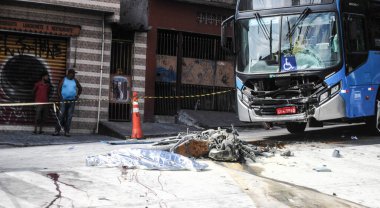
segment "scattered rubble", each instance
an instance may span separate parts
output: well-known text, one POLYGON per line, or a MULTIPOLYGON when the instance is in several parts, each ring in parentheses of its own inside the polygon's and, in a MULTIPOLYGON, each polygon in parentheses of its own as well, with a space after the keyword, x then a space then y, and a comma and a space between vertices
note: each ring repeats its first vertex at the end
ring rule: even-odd
POLYGON ((274 149, 268 146, 264 148, 253 145, 238 139, 239 134, 233 126, 230 132, 226 129, 217 128, 216 130, 212 129, 200 132, 181 133, 175 138, 169 138, 156 143, 152 147, 155 149, 166 150, 171 152, 180 154, 187 157, 193 157, 197 158, 207 156, 212 159, 218 161, 234 162, 239 161, 244 161, 245 158, 255 161, 256 156, 261 156, 270 157, 274 155, 274 149))
POLYGON ((341 156, 340 151, 335 149, 333 152, 332 156, 336 158, 340 158, 341 156))
POLYGON ((358 140, 358 137, 356 136, 351 136, 351 140, 358 140))
POLYGON ((326 165, 321 166, 323 167, 319 167, 312 169, 318 172, 332 172, 331 169, 327 168, 326 165))
MULTIPOLYGON (((196 162, 193 158, 208 157, 216 161, 233 162, 242 162, 249 159, 255 162, 257 156, 273 157, 277 148, 268 146, 264 147, 257 146, 238 139, 239 134, 233 126, 231 130, 223 129, 219 128, 215 130, 211 129, 200 132, 190 132, 180 133, 175 137, 170 137, 155 143, 146 149, 123 149, 111 152, 105 155, 88 156, 86 160, 87 166, 121 167, 156 170, 194 170, 198 171, 206 169, 207 165, 196 162)), ((289 151, 281 154, 287 156, 292 156, 294 155, 289 151)))
POLYGON ((193 157, 198 158, 206 156, 209 152, 209 145, 208 141, 198 140, 189 140, 176 147, 177 148, 173 151, 176 153, 187 157, 193 157))
POLYGON ((261 155, 267 158, 275 156, 274 155, 274 153, 268 152, 265 152, 261 153, 261 155))
POLYGON ((290 150, 286 151, 282 153, 281 152, 281 156, 286 157, 290 157, 294 156, 294 152, 293 154, 290 150))

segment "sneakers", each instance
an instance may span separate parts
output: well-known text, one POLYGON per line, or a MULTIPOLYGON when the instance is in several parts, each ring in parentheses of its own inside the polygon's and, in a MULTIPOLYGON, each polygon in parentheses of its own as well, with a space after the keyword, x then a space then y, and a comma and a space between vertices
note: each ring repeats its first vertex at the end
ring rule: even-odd
MULTIPOLYGON (((68 137, 71 137, 71 134, 69 132, 65 132, 64 135, 64 136, 68 137)), ((55 136, 60 136, 60 132, 57 132, 57 131, 52 135, 55 136)))

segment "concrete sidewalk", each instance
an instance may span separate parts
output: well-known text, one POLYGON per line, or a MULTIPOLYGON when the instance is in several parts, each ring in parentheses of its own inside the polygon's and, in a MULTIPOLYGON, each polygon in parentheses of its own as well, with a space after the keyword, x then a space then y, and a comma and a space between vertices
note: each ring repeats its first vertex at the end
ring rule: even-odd
POLYGON ((38 146, 55 145, 70 144, 91 143, 103 141, 118 140, 112 137, 100 135, 92 134, 74 134, 70 137, 60 136, 54 136, 50 133, 40 134, 32 134, 31 132, 23 131, 12 132, 0 132, 0 147, 8 146, 19 147, 38 146))
MULTIPOLYGON (((85 163, 85 156, 103 154, 121 147, 97 143, 91 144, 78 144, 72 149, 70 145, 1 149, 0 154, 0 207, 116 207, 139 208, 143 207, 156 208, 224 208, 237 207, 241 208, 272 207, 361 207, 341 199, 316 192, 311 190, 261 178, 243 171, 239 164, 233 169, 224 166, 223 164, 205 160, 198 160, 198 162, 209 164, 208 169, 200 172, 188 171, 153 171, 136 169, 87 167, 85 163)), ((147 145, 131 145, 123 148, 143 148, 147 145)))
MULTIPOLYGON (((180 110, 178 117, 178 123, 142 123, 142 128, 145 138, 149 138, 169 136, 173 136, 178 135, 179 132, 194 131, 199 131, 212 128, 215 129, 219 127, 226 128, 230 128, 232 123, 236 127, 247 129, 261 129, 263 128, 262 124, 258 123, 246 123, 239 121, 236 113, 228 112, 204 111, 180 110)), ((99 128, 99 134, 106 135, 122 139, 130 138, 132 131, 132 122, 119 122, 101 121, 99 128)))
POLYGON ((211 128, 224 127, 231 127, 232 124, 236 127, 247 128, 263 128, 261 123, 249 123, 241 122, 238 117, 237 113, 231 112, 204 111, 185 110, 181 110, 178 114, 178 118, 179 122, 190 126, 194 126, 203 128, 207 129, 211 128))
MULTIPOLYGON (((199 129, 189 126, 178 124, 172 124, 164 123, 166 124, 158 123, 142 123, 142 130, 145 138, 149 138, 169 136, 173 136, 178 135, 179 132, 186 132, 187 130, 192 131, 198 131, 199 129)), ((132 122, 114 122, 104 121, 100 123, 99 130, 99 134, 106 135, 121 139, 126 139, 130 138, 132 131, 132 122)))

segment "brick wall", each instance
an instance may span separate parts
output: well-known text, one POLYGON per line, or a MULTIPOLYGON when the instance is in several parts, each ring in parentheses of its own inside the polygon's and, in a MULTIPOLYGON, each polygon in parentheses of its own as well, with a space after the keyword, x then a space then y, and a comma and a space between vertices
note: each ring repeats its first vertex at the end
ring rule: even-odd
MULTIPOLYGON (((113 15, 108 17, 108 20, 114 22, 118 22, 120 17, 120 0, 22 0, 19 2, 27 2, 43 4, 52 5, 62 6, 63 7, 80 8, 92 10, 104 11, 108 12, 113 13, 113 15)), ((14 0, 15 2, 20 0, 14 0)))
MULTIPOLYGON (((75 25, 81 25, 81 33, 79 37, 75 38, 70 38, 68 46, 68 52, 67 67, 73 67, 76 61, 77 78, 83 87, 82 98, 85 102, 78 104, 73 119, 72 128, 74 133, 87 133, 94 132, 96 127, 97 115, 97 102, 99 90, 99 83, 101 59, 102 25, 103 16, 102 13, 77 9, 49 6, 47 5, 43 7, 34 4, 20 3, 19 5, 13 4, 10 5, 0 1, 1 12, 0 17, 56 23, 75 25)), ((112 31, 108 21, 105 28, 104 68, 102 91, 102 99, 108 99, 109 91, 109 76, 110 58, 112 31)), ((102 5, 115 9, 117 0, 105 0, 98 4, 94 1, 86 1, 82 0, 78 1, 68 0, 64 1, 40 0, 42 2, 83 6, 88 4, 91 6, 98 7, 102 5)), ((101 103, 101 119, 105 121, 108 117, 108 101, 101 103)), ((14 130, 19 129, 28 130, 32 128, 31 126, 1 126, 0 130, 14 130)), ((146 69, 141 65, 141 57, 136 54, 136 70, 142 70, 146 69)), ((136 51, 141 51, 141 47, 136 43, 136 51)), ((113 15, 108 17, 115 18, 113 15)))
MULTIPOLYGON (((147 33, 145 32, 136 32, 135 35, 134 39, 132 63, 133 63, 132 72, 132 91, 138 92, 139 96, 141 97, 145 96, 145 85, 146 63, 147 41, 147 33)), ((144 118, 144 109, 145 99, 139 99, 139 105, 141 117, 144 118)))

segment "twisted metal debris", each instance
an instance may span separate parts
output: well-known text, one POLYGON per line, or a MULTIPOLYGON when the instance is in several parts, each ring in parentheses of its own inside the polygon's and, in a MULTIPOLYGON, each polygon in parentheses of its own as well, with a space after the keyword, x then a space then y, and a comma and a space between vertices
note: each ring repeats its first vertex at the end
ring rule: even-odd
POLYGON ((233 162, 240 161, 244 161, 245 157, 255 162, 256 156, 264 155, 262 154, 271 150, 268 148, 261 148, 238 139, 239 134, 236 129, 232 125, 232 131, 230 132, 226 129, 217 128, 216 130, 212 129, 200 132, 183 133, 179 133, 177 137, 168 138, 157 143, 153 145, 153 148, 172 152, 176 152, 177 148, 188 143, 193 140, 204 141, 208 143, 209 150, 208 157, 214 160, 219 161, 228 161, 233 162))

